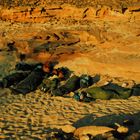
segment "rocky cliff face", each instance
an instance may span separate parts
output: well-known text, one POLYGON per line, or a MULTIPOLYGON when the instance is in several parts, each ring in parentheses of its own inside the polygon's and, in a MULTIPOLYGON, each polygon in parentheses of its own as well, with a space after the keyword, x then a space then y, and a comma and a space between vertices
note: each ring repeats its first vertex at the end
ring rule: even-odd
POLYGON ((44 62, 53 59, 59 60, 59 65, 63 65, 68 67, 73 70, 78 74, 84 73, 95 74, 95 73, 108 74, 112 76, 128 78, 138 80, 140 79, 139 66, 139 55, 140 34, 139 30, 140 16, 140 2, 137 0, 122 1, 118 0, 112 1, 64 1, 54 1, 56 0, 48 1, 33 1, 28 2, 26 1, 1 1, 2 6, 0 11, 1 27, 0 39, 1 45, 1 50, 7 50, 7 47, 11 46, 16 50, 15 56, 17 57, 16 61, 20 61, 20 56, 24 56, 26 53, 26 60, 32 60, 44 62))
POLYGON ((78 6, 82 6, 83 7, 88 5, 95 6, 98 4, 101 5, 107 5, 114 6, 114 5, 119 7, 121 6, 125 6, 133 2, 137 2, 140 0, 124 0, 126 1, 118 0, 109 0, 111 1, 105 0, 93 0, 95 1, 87 0, 46 0, 48 1, 42 0, 1 0, 0 4, 2 5, 9 6, 23 6, 27 5, 32 6, 42 5, 51 4, 55 4, 60 5, 66 3, 66 4, 70 4, 78 6))
POLYGON ((43 0, 39 1, 35 0, 29 1, 23 1, 19 0, 15 1, 3 0, 0 3, 1 7, 0 8, 0 18, 3 20, 14 22, 28 22, 32 23, 39 22, 44 23, 50 21, 54 21, 69 19, 70 21, 75 20, 92 20, 96 18, 103 17, 107 15, 116 15, 116 16, 122 13, 123 15, 127 10, 131 11, 135 11, 139 10, 140 4, 139 0, 128 0, 123 1, 117 0, 108 2, 107 0, 102 1, 98 0, 94 1, 84 1, 86 0, 78 1, 79 0, 71 1, 65 1, 61 0, 55 1, 56 0, 46 1, 43 0))

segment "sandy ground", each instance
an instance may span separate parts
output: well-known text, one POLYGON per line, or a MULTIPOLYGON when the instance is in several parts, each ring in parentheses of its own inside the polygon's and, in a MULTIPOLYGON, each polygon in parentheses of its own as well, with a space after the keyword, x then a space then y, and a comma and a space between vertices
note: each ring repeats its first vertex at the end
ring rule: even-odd
POLYGON ((25 96, 19 95, 9 95, 9 91, 5 91, 6 97, 2 97, 0 102, 1 106, 0 112, 1 110, 0 116, 1 134, 0 136, 4 138, 9 137, 13 138, 28 139, 34 139, 36 138, 45 139, 48 135, 50 128, 58 128, 62 126, 70 124, 76 127, 84 126, 89 125, 99 125, 112 126, 116 122, 122 124, 123 121, 127 119, 133 119, 135 125, 133 126, 131 131, 135 131, 139 130, 139 121, 140 123, 139 116, 140 116, 139 112, 140 104, 139 106, 140 98, 138 97, 132 97, 127 100, 116 100, 104 101, 98 100, 95 102, 88 103, 84 103, 78 102, 73 99, 61 97, 50 97, 43 93, 37 92, 29 94, 25 96))
MULTIPOLYGON (((20 61, 19 55, 22 53, 27 55, 24 61, 31 62, 36 61, 45 63, 46 61, 55 60, 59 61, 59 64, 55 67, 65 66, 72 70, 76 75, 87 74, 93 75, 98 74, 102 77, 97 85, 103 85, 108 81, 112 81, 121 85, 127 83, 130 88, 136 83, 140 83, 140 26, 139 11, 122 13, 111 11, 106 15, 100 13, 97 17, 91 16, 90 12, 94 9, 89 10, 86 14, 86 18, 83 18, 83 14, 81 15, 81 10, 85 11, 85 8, 78 9, 77 7, 73 7, 66 5, 62 11, 52 11, 53 15, 55 12, 56 19, 54 19, 45 23, 41 23, 35 22, 39 19, 29 23, 24 23, 22 18, 13 18, 13 22, 8 21, 10 16, 5 21, 1 20, 0 23, 0 75, 1 78, 10 73, 14 68, 15 63, 20 61), (36 53, 33 52, 34 48, 38 48, 43 44, 48 42, 59 43, 59 47, 52 46, 53 49, 49 52, 40 51, 36 53), (7 44, 12 42, 18 51, 14 51, 8 50, 7 44), (76 13, 70 18, 68 10, 76 13), (63 11, 67 11, 64 18, 63 15, 63 11)), ((111 125, 116 122, 121 123, 126 119, 133 118, 135 126, 132 126, 132 131, 136 131, 140 130, 139 126, 140 122, 139 118, 140 114, 140 96, 133 96, 126 100, 113 100, 105 101, 99 100, 89 103, 76 102, 74 99, 61 97, 52 97, 38 90, 34 92, 30 93, 25 96, 21 95, 13 95, 9 89, 0 89, 0 138, 3 139, 9 138, 16 139, 44 139, 48 134, 49 129, 64 125, 71 124, 77 127, 88 125, 111 125)))

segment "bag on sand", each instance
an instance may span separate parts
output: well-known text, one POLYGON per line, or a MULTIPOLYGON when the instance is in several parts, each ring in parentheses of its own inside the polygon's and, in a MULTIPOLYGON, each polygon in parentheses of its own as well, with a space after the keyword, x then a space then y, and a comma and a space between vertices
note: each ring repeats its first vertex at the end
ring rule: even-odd
POLYGON ((12 89, 14 93, 20 93, 25 94, 35 90, 41 83, 43 79, 45 74, 44 73, 42 69, 42 67, 38 67, 34 69, 31 73, 31 74, 28 75, 25 79, 20 82, 15 86, 10 89, 12 89))
POLYGON ((62 95, 67 94, 80 88, 80 78, 77 76, 75 75, 70 78, 68 80, 65 85, 61 86, 58 88, 52 91, 52 94, 56 96, 64 96, 62 95))
POLYGON ((104 86, 102 86, 102 89, 112 91, 115 93, 117 93, 121 99, 125 99, 129 98, 132 94, 132 90, 128 88, 125 88, 113 83, 110 83, 104 86))
POLYGON ((87 75, 81 75, 80 78, 80 87, 82 88, 86 88, 92 85, 93 84, 93 80, 91 76, 87 75))
POLYGON ((51 80, 49 79, 45 80, 47 79, 43 80, 43 81, 41 85, 39 87, 41 91, 46 92, 50 92, 55 89, 57 89, 58 86, 60 81, 59 80, 58 78, 55 78, 51 80))
POLYGON ((94 99, 99 99, 108 100, 112 98, 117 99, 126 99, 130 97, 131 95, 131 90, 126 88, 121 87, 115 84, 110 84, 100 87, 95 87, 89 88, 85 91, 88 95, 89 96, 93 98, 94 99))
POLYGON ((15 69, 19 71, 19 70, 26 71, 33 71, 37 66, 41 66, 44 64, 40 63, 31 63, 19 62, 21 63, 17 63, 15 67, 15 69))
POLYGON ((3 87, 6 88, 10 87, 12 85, 16 84, 27 77, 31 72, 27 71, 22 71, 24 72, 16 72, 7 76, 2 79, 3 87))
POLYGON ((91 87, 93 88, 89 88, 85 91, 88 95, 90 97, 94 99, 97 99, 108 100, 114 97, 119 98, 119 96, 115 93, 111 91, 104 90, 100 87, 91 87))

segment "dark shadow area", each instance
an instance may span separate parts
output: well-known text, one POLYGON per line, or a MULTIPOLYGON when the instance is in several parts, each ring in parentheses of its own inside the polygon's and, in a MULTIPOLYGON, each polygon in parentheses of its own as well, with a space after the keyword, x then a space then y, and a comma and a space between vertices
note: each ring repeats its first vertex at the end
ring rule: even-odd
POLYGON ((97 126, 106 126, 114 128, 115 127, 115 123, 117 123, 121 125, 125 126, 129 128, 129 134, 136 132, 140 130, 140 112, 133 114, 117 114, 119 115, 114 114, 101 117, 97 118, 96 119, 94 114, 90 114, 80 119, 73 124, 74 127, 78 128, 84 126, 96 125, 97 126), (126 121, 127 119, 128 121, 128 122, 126 121))
POLYGON ((93 83, 96 83, 100 81, 100 75, 96 75, 93 77, 92 78, 93 83))
MULTIPOLYGON (((90 114, 84 117, 73 124, 73 126, 77 128, 85 126, 107 126, 113 128, 114 128, 114 130, 106 133, 104 135, 100 134, 95 136, 88 134, 86 135, 88 136, 90 140, 139 140, 140 138, 140 133, 138 132, 140 129, 140 112, 139 112, 132 115, 128 114, 122 114, 114 115, 116 114, 100 117, 96 119, 94 114, 90 114), (117 130, 118 126, 115 125, 115 123, 121 124, 120 125, 128 128, 128 132, 126 133, 122 133, 117 130), (127 120, 129 121, 124 121, 127 120)), ((55 129, 50 128, 46 128, 45 133, 47 133, 47 139, 50 140, 48 139, 52 140, 54 137, 54 139, 67 140, 76 140, 76 137, 74 136, 74 132, 72 133, 66 133, 61 129, 53 128, 55 129)))
POLYGON ((84 117, 80 119, 73 124, 74 127, 78 128, 84 126, 93 125, 95 120, 95 115, 93 114, 89 114, 84 117))
POLYGON ((73 133, 66 133, 61 130, 62 129, 52 128, 54 129, 50 128, 47 128, 47 131, 44 132, 48 134, 47 135, 46 139, 49 140, 54 140, 52 139, 57 140, 76 140, 74 137, 73 133))
POLYGON ((132 89, 132 96, 140 96, 140 84, 137 84, 133 86, 132 89))

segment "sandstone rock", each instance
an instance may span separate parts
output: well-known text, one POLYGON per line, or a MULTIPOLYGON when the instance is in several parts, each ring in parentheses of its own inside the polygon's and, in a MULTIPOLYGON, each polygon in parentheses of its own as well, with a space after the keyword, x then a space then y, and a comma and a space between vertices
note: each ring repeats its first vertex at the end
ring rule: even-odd
POLYGON ((71 125, 64 125, 66 126, 62 126, 61 128, 63 132, 68 133, 72 133, 77 129, 71 125))
POLYGON ((128 133, 128 128, 123 126, 119 126, 121 127, 118 127, 117 132, 122 133, 128 133))
POLYGON ((111 131, 115 130, 114 129, 109 127, 103 126, 84 126, 86 127, 81 127, 75 130, 74 135, 74 136, 78 137, 84 135, 90 134, 90 135, 94 136, 105 133, 111 131))
POLYGON ((116 123, 114 124, 118 127, 117 130, 118 133, 128 133, 129 129, 127 127, 123 126, 119 125, 121 124, 116 123))
POLYGON ((90 140, 88 136, 86 135, 82 136, 81 135, 79 139, 82 140, 90 140))
POLYGON ((109 11, 109 7, 105 6, 104 6, 99 10, 97 10, 96 15, 100 17, 104 17, 104 16, 108 15, 109 11))
POLYGON ((69 93, 70 97, 72 97, 76 94, 73 92, 71 92, 69 93))

